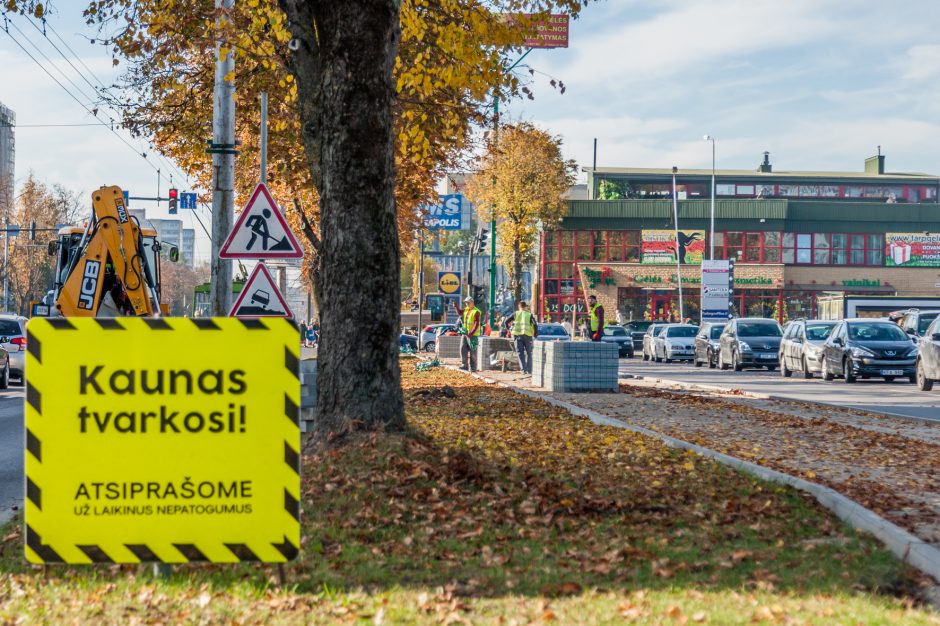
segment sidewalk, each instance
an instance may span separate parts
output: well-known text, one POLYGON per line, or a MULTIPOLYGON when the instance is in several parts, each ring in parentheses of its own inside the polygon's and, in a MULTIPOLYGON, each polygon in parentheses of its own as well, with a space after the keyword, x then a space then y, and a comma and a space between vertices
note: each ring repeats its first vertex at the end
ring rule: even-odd
POLYGON ((592 394, 550 393, 531 385, 531 379, 518 372, 505 373, 488 371, 481 374, 496 381, 556 398, 618 420, 646 428, 829 487, 856 501, 929 543, 940 544, 940 426, 895 421, 830 407, 814 407, 797 403, 782 403, 781 410, 771 410, 772 402, 761 406, 715 394, 665 391, 648 385, 621 384, 621 394, 592 394))

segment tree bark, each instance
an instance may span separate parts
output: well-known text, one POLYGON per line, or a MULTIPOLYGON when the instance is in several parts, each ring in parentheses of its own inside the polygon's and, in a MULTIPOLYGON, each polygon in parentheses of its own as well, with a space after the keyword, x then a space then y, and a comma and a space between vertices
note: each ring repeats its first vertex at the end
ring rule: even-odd
POLYGON ((316 288, 321 304, 321 343, 318 355, 317 433, 326 439, 355 430, 398 429, 405 426, 398 357, 399 314, 398 310, 399 250, 394 193, 395 172, 393 152, 392 107, 394 92, 392 73, 400 37, 397 0, 280 0, 293 38, 291 64, 298 87, 298 101, 305 152, 320 199, 320 267, 316 288))

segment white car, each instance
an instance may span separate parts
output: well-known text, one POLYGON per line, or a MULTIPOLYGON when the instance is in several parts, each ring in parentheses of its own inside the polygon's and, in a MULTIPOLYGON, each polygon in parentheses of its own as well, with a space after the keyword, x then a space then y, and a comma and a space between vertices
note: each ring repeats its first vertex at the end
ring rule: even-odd
POLYGON ((642 354, 642 361, 650 361, 654 360, 654 340, 664 327, 670 325, 666 323, 652 323, 647 329, 643 337, 642 354))
POLYGON ((679 324, 672 324, 665 327, 662 331, 654 340, 654 359, 659 362, 664 360, 668 363, 679 360, 692 360, 694 356, 694 341, 699 329, 697 325, 679 324))
POLYGON ((0 345, 9 355, 9 375, 19 379, 22 385, 24 377, 26 346, 26 326, 28 318, 10 314, 0 314, 0 345))

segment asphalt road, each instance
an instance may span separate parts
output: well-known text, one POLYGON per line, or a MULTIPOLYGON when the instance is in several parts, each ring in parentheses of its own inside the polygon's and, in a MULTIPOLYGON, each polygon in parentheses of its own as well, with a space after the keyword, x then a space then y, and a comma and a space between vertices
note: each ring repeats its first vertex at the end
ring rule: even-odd
POLYGON ((0 523, 6 521, 14 512, 13 506, 22 509, 24 496, 24 408, 23 404, 24 396, 23 388, 14 384, 8 389, 0 392, 0 523))
POLYGON ((805 380, 799 373, 788 379, 781 375, 779 369, 773 372, 765 370, 722 371, 705 367, 694 368, 691 364, 677 363, 672 364, 645 362, 638 357, 631 359, 621 359, 619 367, 621 378, 628 374, 687 383, 725 387, 752 393, 772 395, 796 400, 828 403, 865 410, 940 421, 940 390, 922 392, 904 377, 889 384, 880 379, 860 380, 852 385, 847 385, 838 378, 831 382, 822 381, 818 376, 812 380, 805 380))

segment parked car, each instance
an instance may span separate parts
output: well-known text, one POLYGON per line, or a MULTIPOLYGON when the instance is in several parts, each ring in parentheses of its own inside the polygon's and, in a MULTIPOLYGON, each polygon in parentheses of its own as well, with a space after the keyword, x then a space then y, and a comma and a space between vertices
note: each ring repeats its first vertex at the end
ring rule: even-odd
POLYGON ((779 348, 782 331, 780 326, 775 320, 767 318, 737 318, 729 321, 725 327, 719 340, 718 365, 723 371, 730 367, 739 372, 745 367, 765 367, 772 372, 779 365, 779 348))
POLYGON ((654 340, 654 357, 657 362, 663 360, 667 363, 678 360, 693 360, 694 350, 694 339, 699 330, 699 326, 683 324, 670 324, 664 328, 654 340))
POLYGON ((651 323, 644 334, 643 341, 641 348, 643 361, 650 361, 654 359, 654 347, 653 342, 655 338, 668 323, 651 323))
POLYGON ((935 318, 926 331, 919 345, 919 352, 915 366, 917 386, 923 391, 931 391, 935 382, 940 382, 940 318, 935 318))
POLYGON ((425 326, 421 334, 421 343, 423 351, 428 352, 434 352, 436 345, 437 337, 448 330, 456 330, 455 324, 438 323, 425 326))
POLYGON ((707 363, 710 368, 717 368, 717 357, 719 346, 719 339, 726 324, 722 322, 705 322, 700 328, 695 338, 694 345, 693 364, 697 367, 707 363))
POLYGON ((650 320, 635 320, 626 323, 623 325, 625 330, 632 338, 634 352, 638 351, 642 352, 643 346, 643 338, 649 326, 653 324, 654 322, 650 320))
POLYGON ((824 344, 824 358, 822 366, 822 377, 828 381, 840 375, 846 383, 854 383, 859 378, 879 377, 889 382, 901 377, 907 377, 911 383, 916 382, 915 366, 919 350, 913 340, 895 323, 887 319, 859 319, 840 320, 824 344))
POLYGON ((572 340, 570 336, 562 325, 558 323, 542 323, 538 325, 538 334, 535 338, 535 340, 542 341, 567 341, 572 340))
POLYGON ((24 380, 25 358, 27 342, 26 335, 26 326, 28 318, 10 314, 0 314, 0 346, 9 356, 9 375, 19 380, 22 385, 24 380))
POLYGON ((813 378, 814 373, 822 373, 822 361, 825 341, 837 322, 825 320, 793 320, 786 325, 780 345, 780 352, 779 356, 781 372, 784 377, 790 377, 793 372, 801 372, 804 378, 809 379, 813 378))
POLYGON ((897 322, 902 329, 914 339, 915 343, 919 343, 922 337, 924 337, 928 327, 940 314, 940 310, 921 310, 916 308, 912 308, 905 312, 897 322))
POLYGON ((632 338, 623 327, 616 325, 609 325, 604 328, 602 334, 601 341, 607 343, 614 343, 618 345, 620 358, 632 358, 634 355, 634 351, 632 338))

